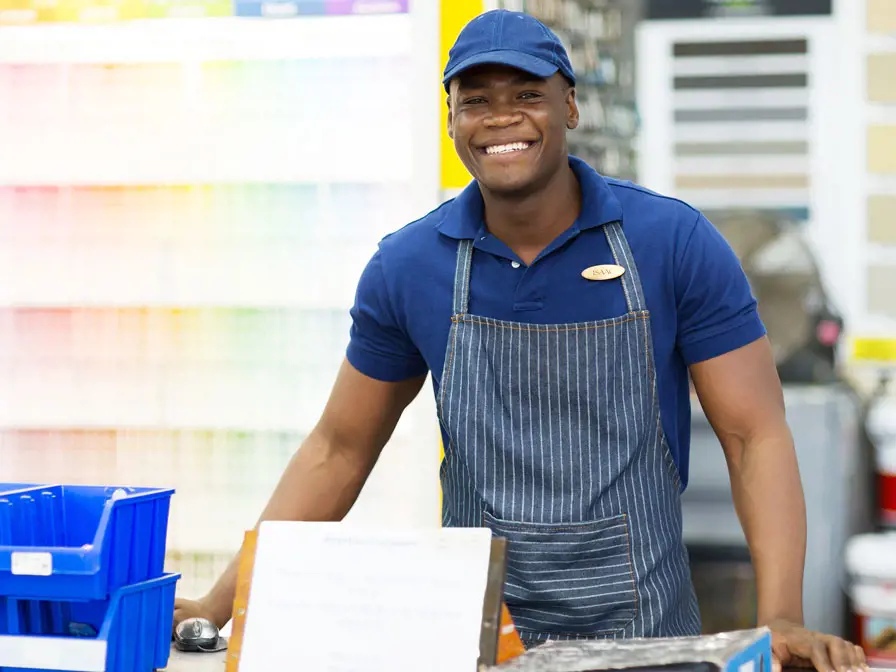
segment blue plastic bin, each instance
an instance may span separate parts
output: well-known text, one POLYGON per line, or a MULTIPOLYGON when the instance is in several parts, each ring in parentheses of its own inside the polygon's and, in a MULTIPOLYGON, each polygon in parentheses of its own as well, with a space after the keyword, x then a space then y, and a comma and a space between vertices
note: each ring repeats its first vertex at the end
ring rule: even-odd
POLYGON ((68 671, 91 672, 150 672, 167 666, 170 652, 176 582, 181 575, 169 574, 152 580, 120 588, 108 600, 92 601, 29 601, 0 597, 0 672, 68 671))
POLYGON ((60 600, 68 599, 99 600, 108 598, 117 588, 155 578, 163 575, 170 502, 174 489, 161 489, 93 486, 0 484, 0 596, 60 600))

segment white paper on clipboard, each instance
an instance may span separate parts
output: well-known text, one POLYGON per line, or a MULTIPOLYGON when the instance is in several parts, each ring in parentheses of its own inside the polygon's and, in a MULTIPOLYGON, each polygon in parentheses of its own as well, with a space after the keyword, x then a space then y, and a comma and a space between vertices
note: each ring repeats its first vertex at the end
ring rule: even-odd
POLYGON ((240 661, 240 672, 268 672, 288 661, 291 669, 311 669, 323 672, 393 672, 416 660, 433 672, 473 671, 477 666, 483 607, 491 549, 491 532, 486 529, 434 529, 404 530, 360 528, 338 523, 271 522, 260 525, 240 661))

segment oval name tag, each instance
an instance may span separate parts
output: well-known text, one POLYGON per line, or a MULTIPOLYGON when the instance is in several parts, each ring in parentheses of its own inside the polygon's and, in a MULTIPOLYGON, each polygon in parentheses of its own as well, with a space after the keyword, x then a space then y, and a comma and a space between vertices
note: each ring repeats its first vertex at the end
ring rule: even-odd
POLYGON ((622 276, 625 272, 625 268, 621 266, 609 264, 611 265, 598 265, 587 268, 581 272, 583 277, 588 280, 599 281, 611 280, 622 276))

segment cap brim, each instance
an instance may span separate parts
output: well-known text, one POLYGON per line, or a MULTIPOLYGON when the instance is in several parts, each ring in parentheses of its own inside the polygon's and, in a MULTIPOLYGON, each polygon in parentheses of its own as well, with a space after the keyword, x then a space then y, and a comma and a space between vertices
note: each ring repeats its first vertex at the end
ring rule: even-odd
POLYGON ((560 70, 557 66, 549 62, 522 52, 510 50, 496 50, 478 54, 470 57, 453 66, 444 72, 443 83, 446 87, 451 79, 472 68, 483 65, 500 65, 520 70, 539 78, 548 78, 560 70))

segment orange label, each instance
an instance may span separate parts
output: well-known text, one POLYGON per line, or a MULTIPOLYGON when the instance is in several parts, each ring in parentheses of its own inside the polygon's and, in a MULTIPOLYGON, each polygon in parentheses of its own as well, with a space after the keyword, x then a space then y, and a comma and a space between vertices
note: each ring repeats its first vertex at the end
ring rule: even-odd
POLYGON ((525 653, 525 648, 520 638, 506 604, 502 604, 502 610, 498 648, 497 663, 500 664, 517 657, 525 653))

